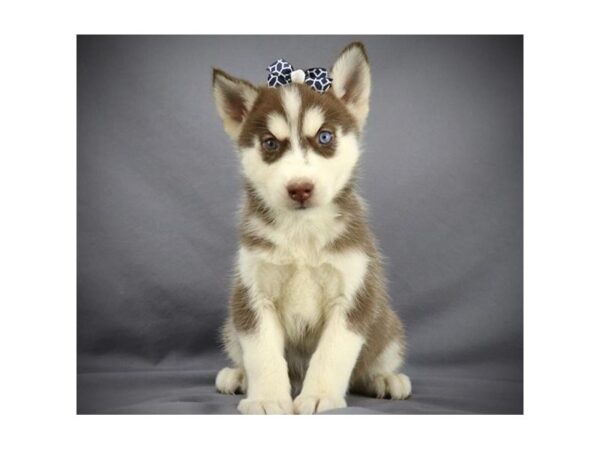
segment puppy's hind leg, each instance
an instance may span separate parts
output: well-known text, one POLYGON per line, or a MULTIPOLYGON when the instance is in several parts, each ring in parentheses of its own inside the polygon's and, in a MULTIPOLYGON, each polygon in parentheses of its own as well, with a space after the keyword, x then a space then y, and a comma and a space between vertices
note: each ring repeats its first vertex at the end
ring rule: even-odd
POLYGON ((411 395, 412 387, 410 379, 407 375, 398 372, 403 362, 401 347, 397 341, 392 341, 386 347, 378 356, 371 367, 365 373, 354 379, 351 388, 352 391, 379 398, 406 399, 411 395))
POLYGON ((235 368, 225 367, 218 372, 216 379, 216 387, 219 392, 225 394, 244 394, 246 391, 246 379, 244 371, 240 368, 235 368))
POLYGON ((241 347, 231 320, 228 320, 223 329, 223 341, 226 352, 233 363, 235 367, 225 367, 218 372, 215 383, 218 392, 225 394, 245 394, 247 389, 245 373, 243 369, 241 347))

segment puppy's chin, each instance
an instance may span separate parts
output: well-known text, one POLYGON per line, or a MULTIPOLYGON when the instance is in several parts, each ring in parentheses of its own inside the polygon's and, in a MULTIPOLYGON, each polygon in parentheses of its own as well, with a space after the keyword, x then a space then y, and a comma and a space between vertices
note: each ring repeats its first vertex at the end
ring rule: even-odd
POLYGON ((292 202, 288 203, 288 209, 292 211, 299 211, 299 212, 316 209, 318 206, 317 202, 312 201, 308 200, 310 201, 302 202, 304 203, 292 202))

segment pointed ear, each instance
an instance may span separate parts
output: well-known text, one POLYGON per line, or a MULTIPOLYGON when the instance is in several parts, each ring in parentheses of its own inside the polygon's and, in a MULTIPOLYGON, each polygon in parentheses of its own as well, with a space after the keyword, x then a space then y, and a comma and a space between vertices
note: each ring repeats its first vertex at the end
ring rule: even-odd
POLYGON ((358 42, 354 42, 346 47, 341 53, 334 64, 331 73, 333 93, 345 104, 358 122, 359 128, 363 127, 367 117, 369 109, 369 103, 371 80, 370 70, 365 49, 362 43, 358 42))
POLYGON ((234 140, 237 140, 244 122, 247 117, 258 94, 258 90, 250 83, 244 80, 233 77, 221 70, 217 69, 213 69, 213 91, 218 112, 223 122, 225 130, 234 140))

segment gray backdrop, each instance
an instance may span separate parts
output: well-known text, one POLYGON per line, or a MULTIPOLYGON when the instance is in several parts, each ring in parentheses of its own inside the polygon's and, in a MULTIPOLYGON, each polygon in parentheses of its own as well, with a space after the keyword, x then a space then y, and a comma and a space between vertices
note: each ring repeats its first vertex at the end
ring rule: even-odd
POLYGON ((360 190, 370 205, 371 222, 386 257, 392 303, 407 325, 409 348, 407 371, 413 381, 413 397, 403 402, 349 396, 346 413, 521 413, 523 408, 522 225, 523 54, 521 36, 223 36, 79 36, 78 45, 78 413, 234 413, 240 397, 216 395, 213 385, 214 376, 225 360, 218 347, 218 329, 224 319, 237 238, 236 213, 241 185, 236 154, 217 116, 211 93, 211 67, 218 67, 256 83, 265 83, 267 65, 283 56, 297 68, 330 67, 339 51, 352 40, 362 40, 368 49, 373 79, 371 114, 365 131, 360 190))

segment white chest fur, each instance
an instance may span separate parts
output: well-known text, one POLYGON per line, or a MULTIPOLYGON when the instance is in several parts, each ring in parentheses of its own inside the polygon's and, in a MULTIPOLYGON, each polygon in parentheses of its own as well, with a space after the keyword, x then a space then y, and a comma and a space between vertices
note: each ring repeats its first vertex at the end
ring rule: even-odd
POLYGON ((331 306, 338 305, 348 308, 352 305, 354 295, 363 282, 368 267, 368 257, 364 252, 357 250, 334 252, 326 250, 326 245, 343 231, 343 226, 334 220, 328 221, 327 217, 322 221, 290 221, 287 227, 272 228, 256 223, 255 231, 275 244, 275 248, 267 250, 241 248, 239 254, 239 271, 245 285, 249 287, 252 294, 252 301, 257 309, 265 305, 275 308, 279 315, 287 336, 291 341, 298 341, 310 330, 319 330, 331 306))
POLYGON ((290 275, 287 281, 281 288, 281 295, 277 300, 276 306, 281 318, 287 336, 293 341, 299 340, 308 330, 320 328, 321 322, 328 299, 326 292, 326 280, 321 279, 317 268, 301 265, 302 266, 292 265, 289 269, 290 275))

